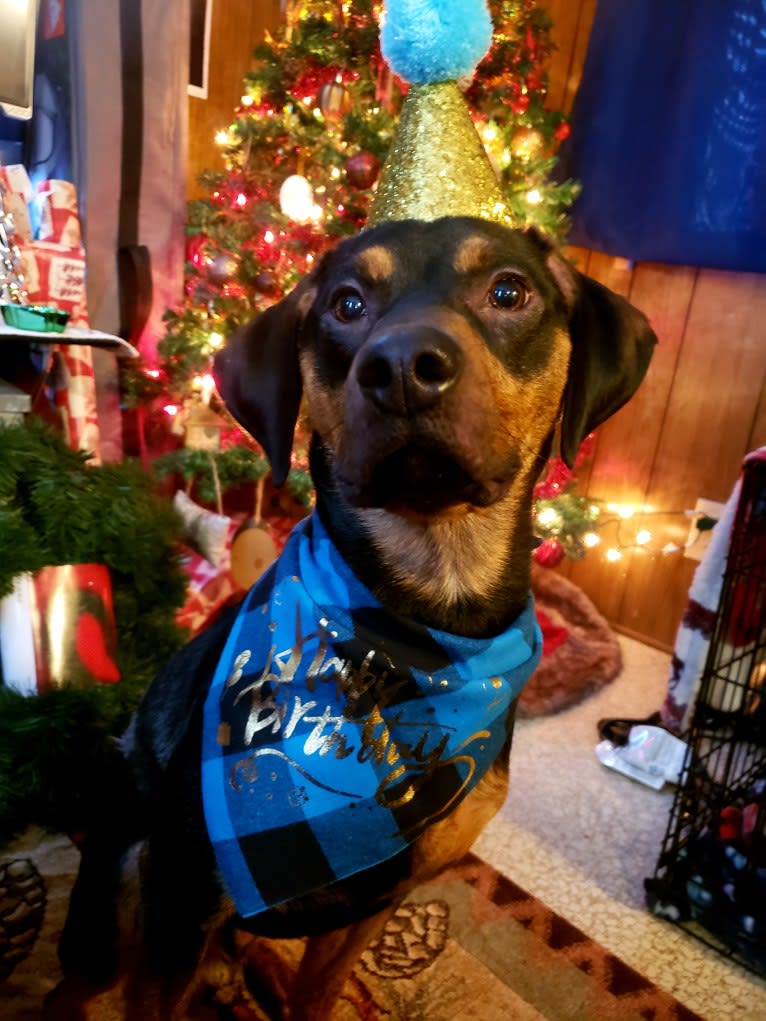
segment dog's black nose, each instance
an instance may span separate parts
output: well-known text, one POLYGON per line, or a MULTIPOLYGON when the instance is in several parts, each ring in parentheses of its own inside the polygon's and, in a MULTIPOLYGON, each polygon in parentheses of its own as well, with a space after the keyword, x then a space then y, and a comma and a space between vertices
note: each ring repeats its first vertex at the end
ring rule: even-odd
POLYGON ((434 328, 420 327, 416 330, 405 327, 392 330, 372 340, 360 351, 356 368, 356 379, 363 392, 382 410, 403 415, 416 413, 427 409, 437 402, 459 379, 463 369, 464 357, 459 345, 449 336, 434 328))

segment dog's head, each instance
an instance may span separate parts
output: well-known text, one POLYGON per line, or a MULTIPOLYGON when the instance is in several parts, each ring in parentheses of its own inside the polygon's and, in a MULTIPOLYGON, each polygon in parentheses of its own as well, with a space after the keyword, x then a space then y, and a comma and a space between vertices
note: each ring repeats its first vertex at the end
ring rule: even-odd
POLYGON ((518 477, 535 477, 543 465, 555 425, 560 421, 562 458, 571 466, 581 440, 629 399, 644 376, 656 338, 643 315, 621 298, 573 269, 538 232, 513 230, 472 218, 446 218, 433 222, 407 221, 385 224, 340 244, 289 296, 234 333, 215 363, 219 390, 235 418, 265 447, 277 485, 286 477, 301 398, 305 395, 308 420, 330 458, 335 483, 350 504, 419 515, 436 515, 492 505, 504 496, 518 477))

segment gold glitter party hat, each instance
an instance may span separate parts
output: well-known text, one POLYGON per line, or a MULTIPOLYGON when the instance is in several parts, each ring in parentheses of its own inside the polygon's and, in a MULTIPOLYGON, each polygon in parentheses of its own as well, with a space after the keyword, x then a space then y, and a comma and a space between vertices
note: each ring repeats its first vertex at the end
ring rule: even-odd
POLYGON ((367 223, 371 227, 386 221, 411 218, 432 220, 442 216, 475 216, 507 223, 512 220, 501 190, 457 82, 472 75, 491 43, 492 25, 486 5, 482 0, 390 0, 385 4, 381 30, 381 50, 394 72, 410 83, 397 131, 383 168, 367 223))

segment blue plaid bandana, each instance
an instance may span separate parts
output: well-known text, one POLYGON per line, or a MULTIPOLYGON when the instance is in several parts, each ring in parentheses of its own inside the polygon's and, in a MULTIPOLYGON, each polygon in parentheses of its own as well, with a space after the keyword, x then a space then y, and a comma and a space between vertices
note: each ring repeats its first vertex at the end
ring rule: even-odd
POLYGON ((491 640, 469 639, 426 628, 389 612, 355 577, 315 515, 294 529, 280 558, 248 594, 229 637, 206 701, 202 750, 203 799, 208 830, 227 888, 243 918, 326 886, 393 857, 457 805, 484 775, 504 746, 507 711, 539 661, 542 642, 531 599, 513 627, 491 640))

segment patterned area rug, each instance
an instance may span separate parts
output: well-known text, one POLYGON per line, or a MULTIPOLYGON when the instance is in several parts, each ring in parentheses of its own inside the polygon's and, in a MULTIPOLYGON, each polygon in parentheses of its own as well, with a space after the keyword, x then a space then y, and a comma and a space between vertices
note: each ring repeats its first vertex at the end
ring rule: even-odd
MULTIPOLYGON (((333 1021, 590 1021, 701 1021, 695 1014, 477 857, 470 855, 437 882, 419 888, 390 922, 380 940, 364 954, 333 1016, 333 1021)), ((6 935, 14 925, 16 946, 24 948, 12 973, 0 985, 1 1016, 20 1021, 37 1020, 43 996, 59 981, 55 945, 61 930, 68 894, 78 857, 66 839, 31 836, 18 849, 17 861, 31 861, 45 886, 44 915, 39 910, 39 886, 27 878, 15 891, 20 898, 13 909, 6 889, 0 896, 0 924, 6 935), (25 937, 22 921, 26 902, 30 905, 25 937)), ((272 977, 288 978, 302 950, 300 941, 253 941, 245 950, 252 965, 272 977)), ((259 1021, 270 1016, 252 1005, 232 1004, 218 1016, 239 1021, 259 1021)), ((2 855, 0 865, 9 863, 11 855, 2 855)))
MULTIPOLYGON (((694 1013, 481 860, 471 854, 437 882, 420 887, 390 922, 381 939, 362 956, 332 1021, 550 1021, 702 1021, 694 1013)), ((276 950, 282 958, 300 954, 300 942, 289 949, 264 940, 270 954, 276 950)))

